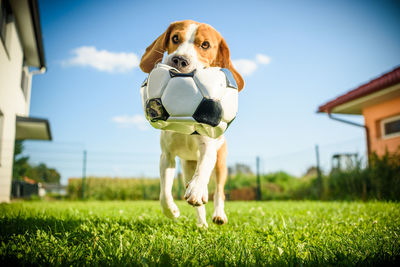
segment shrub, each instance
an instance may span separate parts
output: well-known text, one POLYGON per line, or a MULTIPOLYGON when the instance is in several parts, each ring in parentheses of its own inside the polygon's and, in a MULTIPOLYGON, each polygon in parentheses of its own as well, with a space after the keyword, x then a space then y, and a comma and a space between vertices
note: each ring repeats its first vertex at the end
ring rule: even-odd
POLYGON ((389 200, 396 201, 400 200, 400 152, 392 153, 386 152, 384 156, 379 157, 375 153, 370 155, 368 167, 362 168, 360 162, 351 168, 343 171, 341 170, 334 170, 325 180, 324 178, 325 189, 322 193, 322 197, 326 199, 355 200, 369 200, 373 199, 378 200, 389 200))
POLYGON ((368 169, 368 173, 370 178, 367 182, 367 189, 372 197, 376 199, 396 200, 400 200, 400 150, 398 150, 397 153, 391 153, 386 152, 384 156, 379 157, 375 154, 372 155, 370 159, 370 166, 368 169))
MULTIPOLYGON (((383 200, 400 201, 400 153, 387 153, 380 158, 375 154, 371 155, 368 167, 362 167, 361 161, 346 170, 333 170, 329 175, 323 176, 321 185, 316 176, 307 176, 298 178, 282 171, 266 174, 260 177, 262 200, 279 200, 294 199, 299 200, 306 199, 313 200, 317 199, 326 200, 383 200)), ((86 188, 85 193, 86 199, 103 200, 135 200, 144 199, 155 200, 159 198, 159 179, 141 178, 101 178, 89 177, 86 181, 86 188)), ((257 177, 252 174, 239 174, 229 178, 225 187, 227 194, 235 192, 234 196, 241 196, 245 199, 254 199, 257 186, 257 177)), ((82 195, 82 180, 78 178, 70 178, 68 185, 68 195, 70 199, 80 199, 82 195)), ((176 199, 182 199, 185 189, 182 180, 175 179, 173 187, 173 194, 176 199)), ((212 197, 215 187, 215 181, 211 180, 209 188, 209 192, 212 197)))
MULTIPOLYGON (((102 200, 129 200, 150 199, 154 200, 159 198, 159 179, 141 178, 142 179, 131 178, 104 178, 88 177, 86 178, 85 195, 85 199, 102 200)), ((70 178, 68 182, 68 195, 70 199, 80 199, 82 196, 82 178, 70 178)))

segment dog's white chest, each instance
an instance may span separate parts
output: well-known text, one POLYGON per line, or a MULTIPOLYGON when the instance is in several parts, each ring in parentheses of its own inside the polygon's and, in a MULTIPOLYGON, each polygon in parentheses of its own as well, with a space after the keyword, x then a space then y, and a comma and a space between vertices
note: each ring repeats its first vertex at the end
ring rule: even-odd
POLYGON ((169 151, 172 155, 175 155, 182 159, 187 160, 198 160, 199 154, 199 149, 202 147, 207 147, 207 149, 215 149, 216 152, 221 146, 224 142, 224 136, 214 139, 208 137, 197 135, 187 135, 169 131, 161 131, 161 138, 160 140, 162 149, 165 151, 169 151))

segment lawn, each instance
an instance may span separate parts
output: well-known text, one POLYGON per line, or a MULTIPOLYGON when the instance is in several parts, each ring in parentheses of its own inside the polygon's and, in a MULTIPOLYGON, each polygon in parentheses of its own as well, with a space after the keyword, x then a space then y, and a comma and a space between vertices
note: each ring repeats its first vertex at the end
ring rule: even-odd
POLYGON ((371 202, 367 203, 331 202, 227 202, 226 209, 229 220, 227 225, 221 226, 213 225, 211 221, 212 203, 207 205, 209 229, 197 228, 194 209, 184 202, 177 203, 181 211, 181 216, 176 222, 162 216, 158 202, 152 201, 118 202, 42 202, 22 202, 0 205, 0 262, 18 265, 186 265, 202 266, 261 265, 347 265, 380 265, 384 264, 397 265, 400 260, 400 203, 371 202))

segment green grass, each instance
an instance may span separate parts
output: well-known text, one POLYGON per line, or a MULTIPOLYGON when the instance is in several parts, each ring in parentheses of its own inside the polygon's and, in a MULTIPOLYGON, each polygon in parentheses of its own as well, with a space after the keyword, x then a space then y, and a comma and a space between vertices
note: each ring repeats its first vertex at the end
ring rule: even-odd
POLYGON ((367 265, 398 264, 400 260, 400 204, 376 202, 364 203, 332 202, 227 202, 226 207, 229 223, 223 226, 213 225, 211 221, 212 203, 207 205, 209 229, 197 229, 194 209, 184 202, 178 202, 182 217, 175 221, 169 220, 162 215, 157 201, 139 201, 132 202, 23 202, 0 205, 0 262, 18 265, 190 265, 198 266, 265 265, 316 265, 320 266, 333 265, 367 265))

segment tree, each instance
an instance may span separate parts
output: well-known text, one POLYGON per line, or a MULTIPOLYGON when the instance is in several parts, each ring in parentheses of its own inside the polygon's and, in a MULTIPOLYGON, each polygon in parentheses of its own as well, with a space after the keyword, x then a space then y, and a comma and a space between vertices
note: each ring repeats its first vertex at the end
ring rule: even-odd
POLYGON ((306 177, 313 176, 317 176, 317 167, 315 166, 310 166, 307 170, 303 175, 304 176, 308 176, 306 177))
POLYGON ((59 183, 60 179, 60 175, 55 169, 49 168, 43 163, 40 163, 39 165, 32 167, 29 178, 36 180, 35 181, 47 183, 59 183))
POLYGON ((252 175, 253 173, 250 166, 242 163, 236 163, 234 166, 230 166, 231 171, 233 175, 239 174, 252 175))
POLYGON ((29 158, 29 156, 21 156, 21 155, 23 151, 23 143, 21 140, 17 140, 16 142, 15 140, 14 153, 13 174, 13 179, 18 180, 22 180, 25 175, 30 172, 31 168, 31 166, 28 162, 29 158))
POLYGON ((13 175, 13 179, 22 180, 26 176, 38 182, 51 183, 59 183, 61 177, 57 170, 53 168, 49 168, 43 163, 38 164, 40 165, 34 166, 30 165, 29 160, 29 156, 22 156, 23 149, 24 149, 22 141, 19 140, 15 142, 14 153, 13 175))

